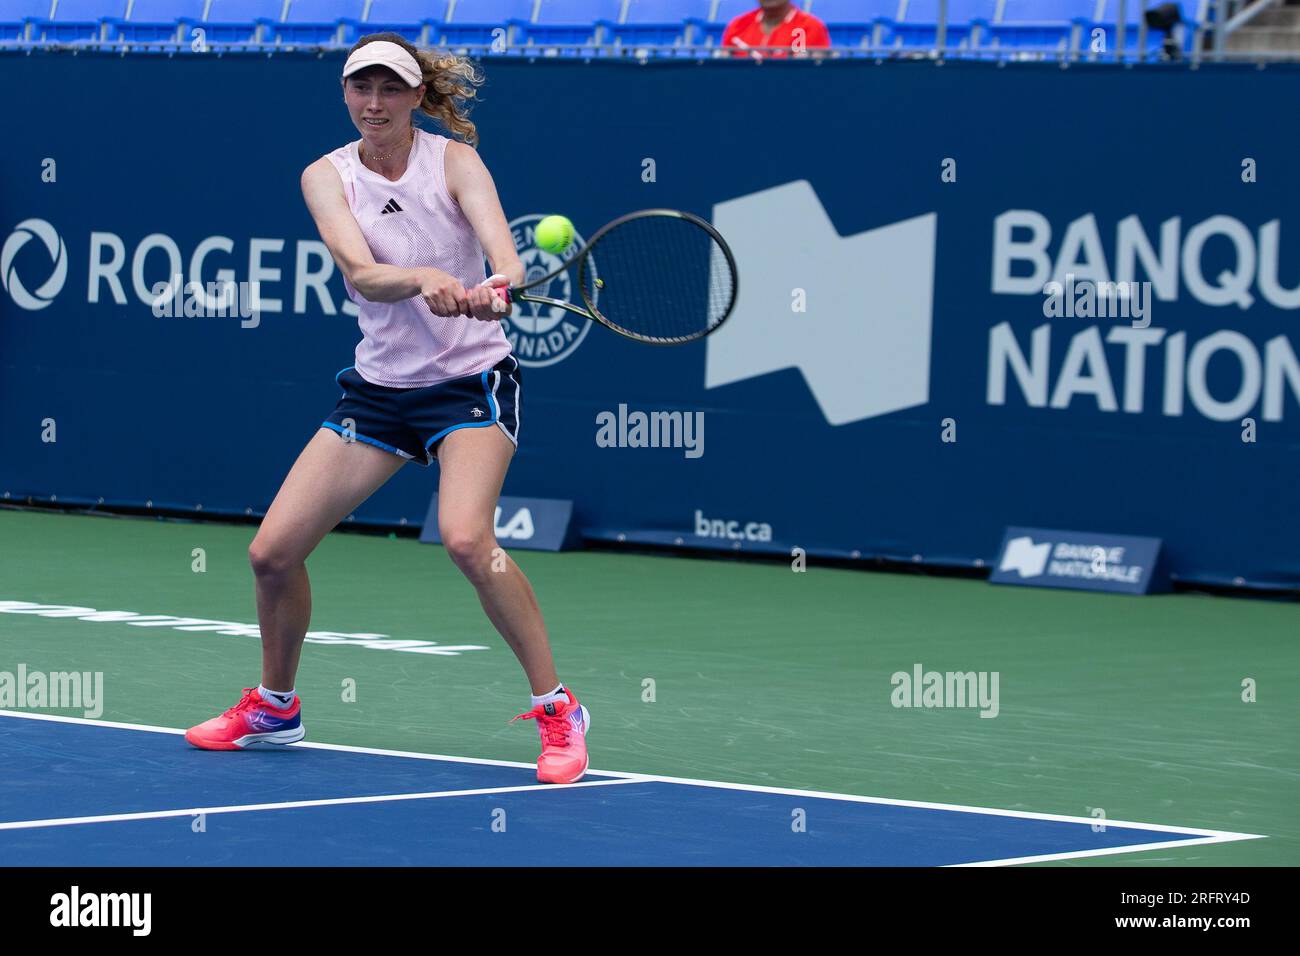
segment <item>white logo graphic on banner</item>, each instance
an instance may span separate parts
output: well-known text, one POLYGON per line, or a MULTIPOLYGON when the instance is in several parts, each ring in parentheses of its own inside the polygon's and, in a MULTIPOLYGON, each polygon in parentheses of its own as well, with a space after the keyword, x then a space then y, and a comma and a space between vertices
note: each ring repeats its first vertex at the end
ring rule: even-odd
POLYGON ((931 213, 845 237, 839 235, 809 182, 801 180, 715 205, 712 222, 732 246, 741 279, 735 314, 707 341, 706 388, 719 387, 787 368, 798 367, 829 424, 840 425, 921 405, 928 401, 937 214, 931 213), (807 311, 793 311, 791 302, 797 290, 803 290, 807 311))
POLYGON ((1043 302, 1042 314, 1011 309, 989 330, 986 399, 992 407, 1020 401, 1030 408, 1083 409, 1130 415, 1155 412, 1172 418, 1191 413, 1226 423, 1259 414, 1267 422, 1282 422, 1290 394, 1300 401, 1300 361, 1288 335, 1276 334, 1262 342, 1263 330, 1276 320, 1248 323, 1243 315, 1253 309, 1300 310, 1300 288, 1282 285, 1290 261, 1282 252, 1281 219, 1258 225, 1227 215, 1213 215, 1188 226, 1179 215, 1166 218, 1158 225, 1133 214, 1111 223, 1088 211, 1062 226, 1034 209, 1009 209, 993 219, 992 294, 1033 297, 1043 302), (1150 287, 1140 319, 1080 325, 1077 319, 1114 317, 1113 308, 1101 309, 1101 289, 1110 297, 1132 286, 1150 287), (1182 314, 1188 302, 1230 311, 1224 320, 1236 327, 1214 329, 1202 323, 1187 324, 1182 314), (1232 256, 1230 268, 1209 267, 1204 260, 1207 247, 1232 256), (1059 289, 1075 300, 1062 312, 1046 307, 1059 289), (1033 327, 1011 319, 1034 317, 1033 327), (1212 388, 1211 365, 1220 369, 1212 388))
MULTIPOLYGON (((523 366, 540 367, 557 363, 573 353, 590 331, 591 321, 564 309, 540 303, 516 302, 509 318, 502 318, 502 328, 511 344, 514 356, 523 366)), ((511 221, 510 226, 517 251, 526 271, 524 283, 536 280, 558 269, 566 259, 536 247, 534 228, 544 215, 530 214, 511 221)), ((576 281, 576 267, 559 274, 549 282, 528 291, 537 295, 582 304, 576 281)), ((568 256, 585 246, 585 239, 576 232, 568 256)), ((599 276, 593 256, 588 263, 592 277, 599 276)), ((593 290, 593 302, 597 293, 593 290)))
POLYGON ((27 310, 38 310, 47 307, 63 287, 67 273, 67 259, 65 246, 59 234, 51 224, 41 219, 31 218, 19 223, 0 251, 0 281, 17 306, 27 310), (29 292, 18 276, 14 262, 19 252, 33 237, 42 241, 49 253, 53 266, 50 276, 33 292, 29 292))
POLYGON ((520 508, 511 518, 504 527, 500 525, 502 514, 502 508, 498 505, 495 509, 494 522, 494 530, 497 537, 515 540, 529 540, 535 535, 535 529, 531 511, 526 507, 520 508))
POLYGON ((1032 538, 1026 536, 1009 540, 998 571, 1016 570, 1022 578, 1040 576, 1045 571, 1052 543, 1034 544, 1032 538))

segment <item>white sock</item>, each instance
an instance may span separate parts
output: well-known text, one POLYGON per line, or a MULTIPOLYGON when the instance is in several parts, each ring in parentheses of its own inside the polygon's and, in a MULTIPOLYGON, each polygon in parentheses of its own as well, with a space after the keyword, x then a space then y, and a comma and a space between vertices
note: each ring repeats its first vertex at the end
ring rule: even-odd
POLYGON ((296 690, 282 691, 269 690, 259 683, 258 691, 262 699, 277 709, 286 710, 292 707, 296 694, 296 690))
POLYGON ((533 708, 549 703, 558 702, 568 703, 568 697, 563 684, 559 684, 552 692, 539 696, 534 694, 531 698, 533 708))

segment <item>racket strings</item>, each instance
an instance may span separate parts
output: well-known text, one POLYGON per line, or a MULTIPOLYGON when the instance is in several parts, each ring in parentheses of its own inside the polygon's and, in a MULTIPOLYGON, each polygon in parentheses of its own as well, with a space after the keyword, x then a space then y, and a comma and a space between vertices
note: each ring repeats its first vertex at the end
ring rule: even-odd
POLYGON ((673 342, 701 337, 725 319, 735 298, 736 278, 732 262, 711 233, 696 222, 672 215, 648 215, 621 222, 598 240, 580 269, 580 281, 587 303, 612 324, 637 337, 654 341, 673 342))

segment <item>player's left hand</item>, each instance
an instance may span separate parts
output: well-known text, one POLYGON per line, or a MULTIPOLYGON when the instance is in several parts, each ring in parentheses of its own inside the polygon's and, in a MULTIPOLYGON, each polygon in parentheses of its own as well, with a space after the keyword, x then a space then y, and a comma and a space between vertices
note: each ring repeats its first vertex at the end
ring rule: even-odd
POLYGON ((505 297, 505 289, 509 284, 509 280, 502 275, 494 274, 483 283, 468 290, 467 295, 470 316, 481 321, 498 321, 509 313, 510 306, 505 297))

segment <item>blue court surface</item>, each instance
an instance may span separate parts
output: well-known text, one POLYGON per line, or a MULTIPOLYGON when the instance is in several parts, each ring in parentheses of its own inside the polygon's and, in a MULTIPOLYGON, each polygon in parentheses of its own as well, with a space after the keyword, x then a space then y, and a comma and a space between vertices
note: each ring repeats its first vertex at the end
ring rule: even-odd
POLYGON ((1255 838, 1249 834, 1108 821, 1099 833, 1096 820, 599 771, 572 786, 539 785, 529 765, 302 743, 285 748, 214 754, 193 749, 173 730, 0 711, 0 866, 245 866, 269 854, 285 865, 531 865, 543 858, 553 865, 864 866, 988 865, 1080 857, 1255 838))

